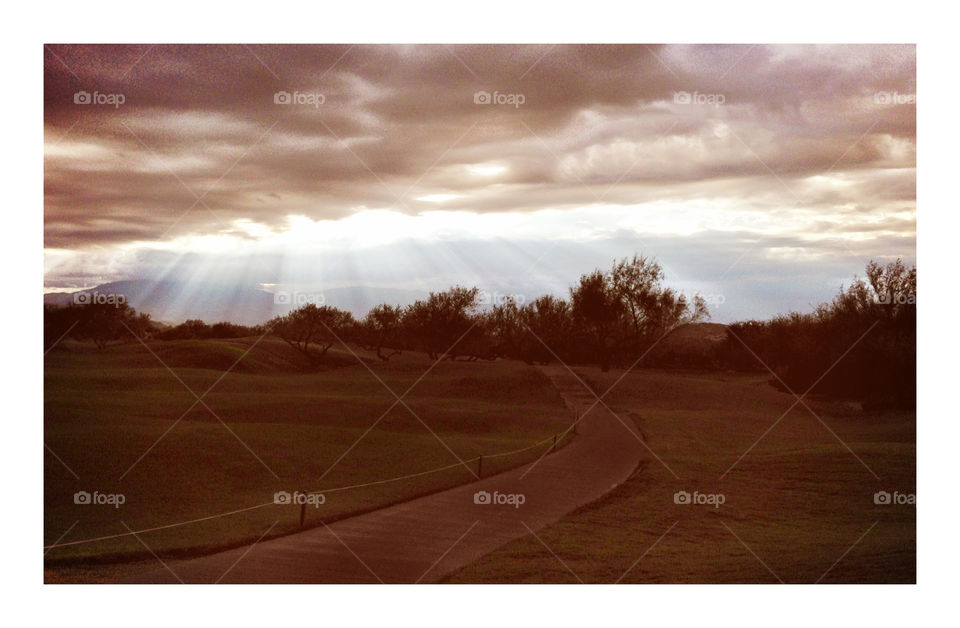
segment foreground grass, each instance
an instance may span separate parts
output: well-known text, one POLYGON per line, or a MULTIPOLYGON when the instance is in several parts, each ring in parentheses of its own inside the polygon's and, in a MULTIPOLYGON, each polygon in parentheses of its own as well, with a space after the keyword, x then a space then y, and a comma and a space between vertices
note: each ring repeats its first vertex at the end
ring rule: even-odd
MULTIPOLYGON (((864 415, 848 404, 807 401, 813 412, 799 405, 789 410, 796 398, 773 390, 763 377, 712 373, 698 374, 645 370, 629 373, 604 399, 625 420, 636 421, 652 451, 629 481, 603 499, 578 511, 532 536, 515 541, 449 577, 448 582, 729 583, 916 582, 916 513, 913 505, 875 505, 874 492, 914 494, 916 481, 915 415, 903 413, 864 415), (675 504, 676 491, 724 495, 722 506, 675 504)), ((614 383, 621 373, 603 374, 594 369, 578 369, 602 392, 614 383)))
MULTIPOLYGON (((272 502, 274 492, 330 489, 410 474, 528 445, 563 430, 571 419, 547 378, 534 368, 511 362, 479 363, 441 362, 423 377, 433 363, 422 354, 405 354, 384 363, 357 349, 366 366, 347 350, 331 352, 328 368, 306 371, 286 345, 273 339, 227 341, 192 341, 117 345, 100 352, 70 343, 45 357, 45 545, 124 533, 272 502), (124 495, 124 505, 77 505, 72 496, 78 491, 124 495), (399 404, 387 386, 398 396, 411 389, 399 404)), ((51 549, 44 558, 51 567, 162 556, 191 555, 299 530, 299 506, 272 506, 182 527, 88 544, 51 549)), ((476 463, 406 481, 326 494, 323 506, 308 509, 306 526, 371 509, 473 480, 476 463)), ((537 449, 521 455, 484 462, 484 476, 532 460, 543 451, 537 449)))

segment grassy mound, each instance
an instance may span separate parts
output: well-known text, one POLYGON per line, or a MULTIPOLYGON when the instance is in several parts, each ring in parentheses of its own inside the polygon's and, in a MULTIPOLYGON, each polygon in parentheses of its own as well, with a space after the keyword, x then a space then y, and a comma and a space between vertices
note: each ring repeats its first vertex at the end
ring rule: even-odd
POLYGON ((644 365, 687 368, 716 368, 722 364, 723 350, 727 343, 728 336, 726 325, 711 323, 693 323, 680 326, 672 331, 655 345, 643 362, 644 365))

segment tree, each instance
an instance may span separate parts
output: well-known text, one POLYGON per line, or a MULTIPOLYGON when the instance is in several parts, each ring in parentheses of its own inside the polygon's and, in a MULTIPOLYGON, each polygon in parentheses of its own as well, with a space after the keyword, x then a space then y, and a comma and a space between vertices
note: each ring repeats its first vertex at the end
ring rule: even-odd
POLYGON ((894 306, 886 310, 894 317, 898 314, 905 311, 910 313, 915 312, 915 308, 909 307, 916 304, 917 280, 916 267, 907 268, 900 258, 883 266, 872 260, 867 266, 866 273, 877 304, 894 306))
POLYGON ((404 341, 402 324, 403 310, 399 305, 395 306, 382 304, 374 307, 357 326, 356 335, 359 344, 366 349, 376 351, 377 356, 383 361, 387 361, 394 355, 399 355, 404 345, 404 341), (384 349, 390 351, 385 354, 384 349))
POLYGON ((148 340, 154 337, 156 330, 156 326, 148 313, 140 312, 131 317, 129 323, 129 327, 137 337, 143 340, 148 340))
POLYGON ((608 274, 598 270, 581 277, 579 284, 571 289, 571 309, 576 335, 587 340, 592 347, 589 352, 605 372, 613 361, 630 365, 641 357, 658 339, 677 326, 707 319, 709 315, 705 300, 697 294, 690 303, 686 296, 663 285, 664 275, 662 268, 655 260, 636 254, 631 258, 615 261, 608 274))
POLYGON ((544 295, 523 306, 520 311, 520 316, 524 329, 520 345, 520 358, 529 363, 549 364, 560 354, 568 354, 567 346, 572 329, 570 309, 566 301, 550 295, 544 295))
POLYGON ((916 268, 906 268, 899 259, 886 265, 870 262, 866 267, 867 280, 855 277, 850 286, 841 289, 831 302, 819 304, 811 314, 793 312, 765 321, 750 321, 730 325, 729 363, 739 368, 771 368, 777 376, 770 383, 781 389, 859 400, 865 408, 915 407, 916 396, 916 268), (749 352, 742 348, 741 342, 751 348, 749 352))
POLYGON ((654 261, 635 254, 631 260, 625 258, 614 264, 610 274, 610 285, 627 323, 629 339, 635 347, 640 345, 641 339, 648 336, 653 327, 662 325, 660 289, 660 283, 664 277, 661 267, 654 261))
POLYGON ((101 302, 76 303, 65 306, 44 306, 44 344, 49 348, 67 335, 79 340, 90 340, 100 350, 104 349, 112 342, 126 339, 132 341, 135 337, 144 340, 152 338, 156 331, 157 326, 146 313, 138 313, 124 301, 112 300, 101 302))
POLYGON ((78 313, 78 323, 72 333, 78 338, 92 340, 98 349, 103 350, 109 343, 130 335, 137 314, 126 302, 106 303, 99 303, 95 302, 76 306, 74 311, 78 313))
POLYGON ((183 335, 182 337, 192 339, 202 339, 208 337, 210 332, 210 328, 203 320, 195 319, 187 320, 178 327, 182 331, 183 335))
POLYGON ((447 355, 453 360, 458 356, 458 347, 464 340, 468 332, 479 322, 476 316, 477 312, 479 291, 477 287, 469 288, 456 286, 442 292, 431 292, 427 300, 419 300, 405 309, 402 321, 403 327, 412 345, 425 352, 433 359, 447 355))
POLYGON ((268 328, 292 347, 313 361, 320 361, 338 339, 347 340, 355 324, 351 314, 329 306, 319 306, 311 303, 294 310, 283 316, 276 317, 267 324, 268 328))
POLYGON ((493 355, 501 357, 511 357, 516 358, 520 356, 520 346, 521 340, 526 333, 523 326, 521 310, 516 301, 513 297, 507 297, 501 302, 495 303, 491 309, 483 314, 481 323, 486 331, 493 355))
POLYGON ((594 353, 604 373, 610 369, 610 341, 623 311, 622 301, 615 292, 609 278, 599 269, 592 273, 582 275, 578 284, 571 289, 571 308, 574 320, 585 331, 592 341, 594 353))
POLYGON ((705 300, 697 294, 690 303, 686 296, 662 285, 665 275, 661 267, 655 260, 635 254, 631 259, 625 258, 615 263, 610 273, 610 282, 614 293, 620 304, 620 309, 625 319, 626 332, 621 341, 630 354, 637 354, 645 350, 648 345, 676 326, 709 319, 709 313, 705 300))
POLYGON ((167 340, 209 339, 230 338, 239 338, 249 336, 259 336, 263 332, 257 327, 250 327, 227 322, 220 322, 210 325, 201 320, 192 319, 173 327, 167 328, 157 334, 160 339, 167 340))

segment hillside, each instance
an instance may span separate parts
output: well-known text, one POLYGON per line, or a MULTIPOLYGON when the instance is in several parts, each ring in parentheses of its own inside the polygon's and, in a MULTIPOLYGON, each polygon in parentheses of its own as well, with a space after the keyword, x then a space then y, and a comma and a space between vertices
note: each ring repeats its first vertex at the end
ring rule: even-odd
POLYGON ((643 363, 649 365, 696 368, 714 368, 720 365, 721 351, 728 341, 727 325, 714 323, 692 323, 677 327, 659 342, 651 351, 643 363))

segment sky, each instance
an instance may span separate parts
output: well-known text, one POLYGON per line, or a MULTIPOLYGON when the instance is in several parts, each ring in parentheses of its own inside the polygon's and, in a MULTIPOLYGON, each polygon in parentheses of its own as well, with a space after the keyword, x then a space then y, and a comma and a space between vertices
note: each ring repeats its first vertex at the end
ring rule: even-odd
POLYGON ((267 290, 371 286, 435 291, 459 283, 526 300, 547 292, 561 295, 582 274, 637 253, 657 259, 674 289, 706 296, 714 321, 726 322, 812 308, 863 272, 868 260, 916 259, 916 57, 913 45, 507 45, 209 45, 49 45, 44 47, 44 201, 45 291, 73 290, 129 278, 263 285, 267 290))

